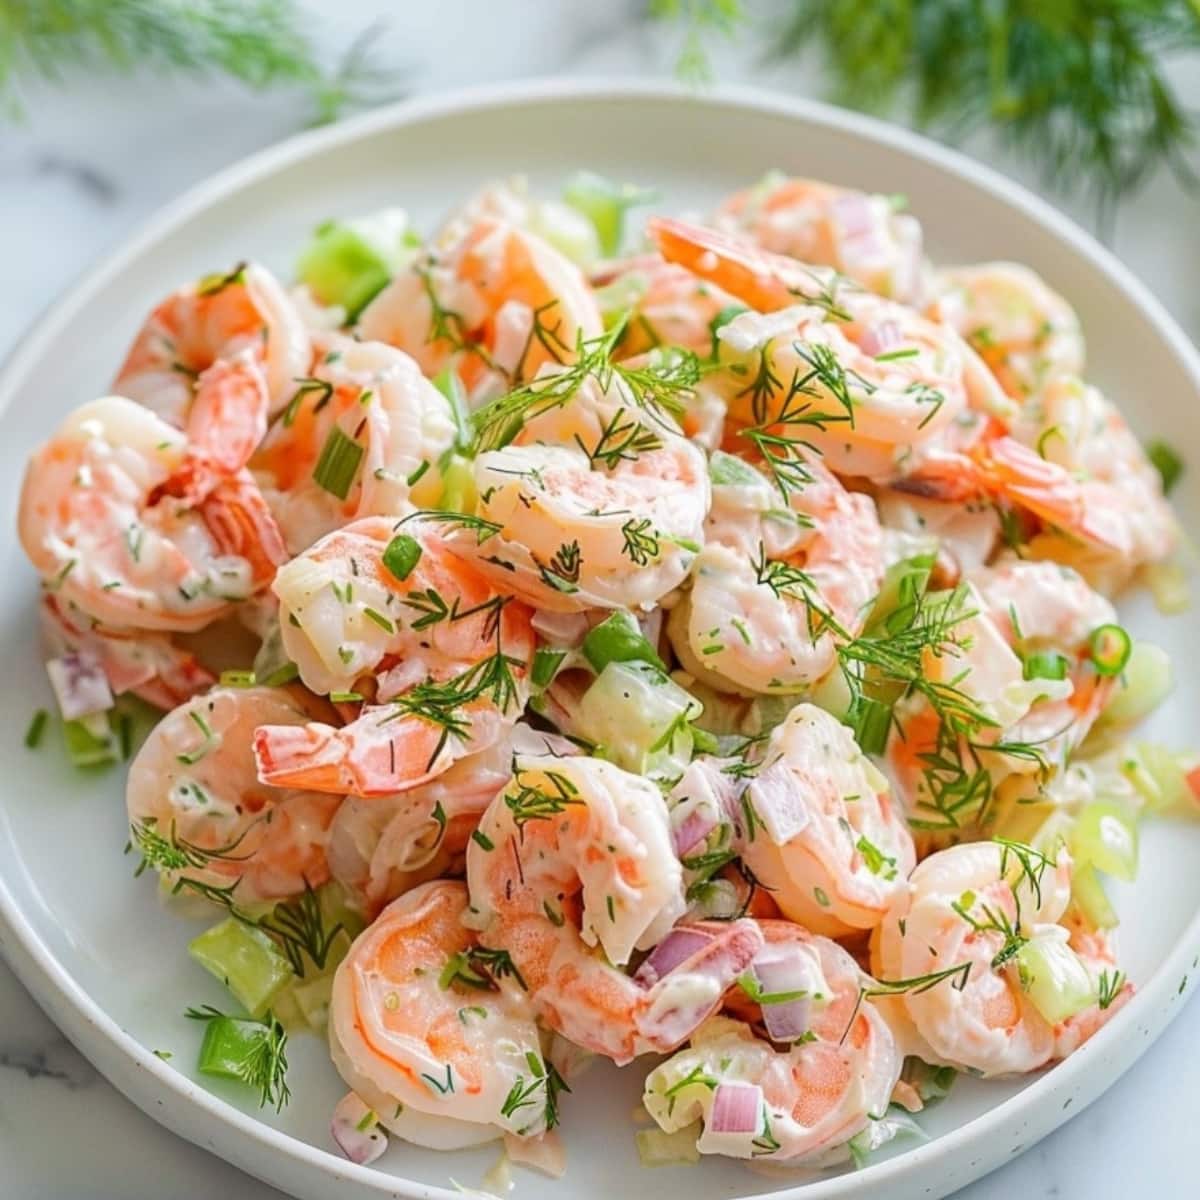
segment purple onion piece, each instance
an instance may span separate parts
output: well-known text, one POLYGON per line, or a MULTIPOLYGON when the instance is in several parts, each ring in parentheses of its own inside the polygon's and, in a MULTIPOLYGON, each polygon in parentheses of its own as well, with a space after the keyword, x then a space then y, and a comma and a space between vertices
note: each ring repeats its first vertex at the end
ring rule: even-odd
POLYGON ((87 651, 80 650, 68 653, 46 662, 46 668, 61 714, 65 720, 75 720, 111 709, 115 703, 107 678, 99 660, 87 651))
POLYGON ((763 1099, 761 1088, 753 1084, 722 1082, 716 1088, 708 1121, 709 1131, 716 1133, 743 1134, 757 1134, 760 1128, 763 1099))
POLYGON ((810 1002, 806 997, 791 1001, 762 1006, 762 1019, 767 1032, 772 1040, 782 1042, 794 1041, 805 1033, 809 1028, 810 1002))
POLYGON ((680 928, 671 931, 640 966, 634 976, 635 981, 645 987, 652 987, 660 980, 714 940, 714 936, 706 931, 689 928, 680 928))
POLYGON ((714 813, 698 807, 686 817, 677 828, 673 829, 672 834, 676 854, 681 857, 703 840, 719 823, 714 813))
POLYGON ((359 1165, 367 1165, 382 1155, 387 1147, 387 1138, 373 1111, 354 1093, 350 1091, 335 1107, 330 1127, 332 1138, 347 1159, 359 1165))
POLYGON ((751 782, 751 797, 755 812, 773 843, 779 846, 785 845, 808 825, 810 820, 805 791, 790 768, 781 759, 762 772, 751 782))

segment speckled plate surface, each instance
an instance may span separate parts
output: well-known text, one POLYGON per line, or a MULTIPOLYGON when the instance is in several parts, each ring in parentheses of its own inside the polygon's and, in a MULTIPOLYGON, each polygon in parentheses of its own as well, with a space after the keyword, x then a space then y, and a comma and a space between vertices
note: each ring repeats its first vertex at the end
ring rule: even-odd
MULTIPOLYGON (((70 408, 102 392, 149 305, 179 282, 248 256, 286 272, 310 228, 325 217, 400 203, 426 228, 481 181, 521 170, 546 189, 580 166, 659 187, 665 209, 702 208, 771 167, 908 196, 938 261, 1015 258, 1032 265, 1077 306, 1088 338, 1092 374, 1147 436, 1166 436, 1190 462, 1200 462, 1200 424, 1193 415, 1200 400, 1200 356, 1156 301, 1111 255, 1045 203, 985 168, 906 132, 822 105, 729 88, 694 97, 666 85, 553 81, 491 88, 411 102, 292 140, 223 172, 172 205, 44 316, 0 374, 0 469, 4 528, 11 531, 25 457, 70 408)), ((493 1149, 442 1155, 397 1143, 372 1167, 354 1167, 332 1151, 326 1123, 341 1088, 320 1041, 298 1035, 290 1042, 292 1103, 281 1116, 255 1111, 240 1093, 191 1076, 200 1030, 181 1016, 187 1004, 221 1001, 220 988, 185 957, 185 944, 198 928, 163 910, 150 879, 134 881, 124 845, 123 772, 83 777, 52 752, 28 753, 20 744, 32 710, 49 701, 36 643, 36 580, 10 533, 0 567, 11 583, 0 599, 6 678, 0 699, 6 750, 0 789, 0 946, 20 977, 70 1038, 117 1087, 164 1125, 265 1180, 305 1198, 453 1197, 453 1181, 475 1187, 496 1155, 493 1149)), ((812 1200, 887 1194, 890 1200, 946 1195, 1031 1145, 1114 1083, 1181 1007, 1200 951, 1200 826, 1162 821, 1145 831, 1140 883, 1118 891, 1124 963, 1140 994, 1091 1042, 1063 1065, 1021 1083, 958 1082, 949 1100, 923 1118, 930 1142, 898 1145, 890 1158, 859 1172, 797 1183, 718 1161, 646 1174, 637 1163, 631 1118, 645 1067, 596 1067, 581 1080, 564 1113, 569 1175, 561 1184, 518 1172, 521 1200, 593 1200, 654 1190, 661 1200, 713 1200, 773 1193, 812 1200)), ((1188 660, 1200 640, 1194 615, 1164 621, 1140 598, 1122 611, 1128 624, 1188 660)), ((1152 732, 1181 746, 1195 740, 1200 678, 1185 676, 1152 732)), ((1192 472, 1177 499, 1192 528, 1200 501, 1192 472)))

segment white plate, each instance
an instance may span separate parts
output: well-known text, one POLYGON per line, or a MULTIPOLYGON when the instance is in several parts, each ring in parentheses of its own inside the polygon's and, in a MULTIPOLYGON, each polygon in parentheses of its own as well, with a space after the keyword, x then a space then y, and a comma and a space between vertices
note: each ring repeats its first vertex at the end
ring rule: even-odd
MULTIPOLYGON (((974 163, 901 130, 823 106, 731 89, 696 97, 654 84, 518 84, 412 102, 289 141, 222 173, 170 207, 42 319, 0 376, 0 478, 5 479, 3 528, 10 530, 26 454, 70 408, 102 392, 150 304, 176 284, 250 255, 288 273, 295 251, 320 219, 400 203, 425 227, 482 181, 521 170, 548 190, 578 166, 660 187, 666 209, 699 208, 772 168, 908 195, 939 261, 1014 258, 1031 264, 1077 305, 1089 340, 1092 373, 1147 436, 1168 436, 1187 461, 1200 464, 1200 357, 1150 294, 1105 250, 1039 199, 974 163)), ((35 637, 36 580, 11 535, 3 548, 0 630, 8 650, 0 710, 8 750, 0 793, 0 945, 21 978, 70 1038, 119 1089, 163 1124, 259 1177, 303 1197, 454 1197, 450 1179, 477 1186, 495 1151, 441 1155, 397 1143, 371 1168, 353 1166, 329 1150, 327 1116, 341 1089, 321 1042, 298 1036, 291 1043, 293 1101, 281 1117, 257 1112, 238 1091, 190 1076, 200 1031, 181 1015, 188 1004, 222 1001, 222 991, 183 952, 196 928, 158 906, 152 879, 132 880, 133 862, 119 855, 126 836, 120 769, 91 779, 71 770, 51 745, 29 753, 19 743, 33 709, 49 702, 35 637)), ((1119 894, 1125 964, 1140 993, 1094 1040, 1066 1063, 1022 1084, 960 1080, 949 1099, 924 1119, 933 1140, 858 1173, 820 1179, 796 1190, 807 1200, 886 1193, 893 1200, 947 1194, 1018 1153, 1097 1097, 1139 1056, 1181 1007, 1200 954, 1200 827, 1162 822, 1146 831, 1139 887, 1119 894)), ((583 1078, 564 1111, 570 1174, 561 1186, 521 1172, 521 1200, 638 1195, 651 1186, 665 1200, 705 1200, 781 1192, 792 1185, 718 1160, 646 1175, 636 1162, 631 1117, 645 1068, 597 1068, 583 1078)), ((1192 662, 1197 642, 1194 616, 1165 623, 1140 601, 1125 613, 1127 622, 1192 662)), ((1200 683, 1190 670, 1153 732, 1182 746, 1195 735, 1200 683)), ((1178 497, 1186 521, 1198 513, 1194 472, 1178 497)))

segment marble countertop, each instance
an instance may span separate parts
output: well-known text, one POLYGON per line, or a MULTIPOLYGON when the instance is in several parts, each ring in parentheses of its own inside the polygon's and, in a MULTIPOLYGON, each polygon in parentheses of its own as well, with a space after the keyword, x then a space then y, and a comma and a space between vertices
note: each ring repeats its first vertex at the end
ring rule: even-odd
MULTIPOLYGON (((25 124, 0 126, 0 254, 6 286, 0 289, 0 355, 8 353, 40 311, 85 268, 130 233, 158 206, 214 170, 294 131, 304 121, 304 101, 290 94, 249 97, 231 84, 78 79, 60 91, 31 90, 25 124)), ((105 1200, 159 1200, 204 1194, 232 1200, 268 1200, 281 1194, 177 1138, 144 1116, 105 1082, 44 1017, 11 972, 0 962, 0 1188, 5 1200, 105 1200)), ((402 87, 423 92, 523 76, 664 74, 672 52, 663 35, 633 22, 643 6, 635 0, 586 5, 577 0, 442 0, 438 5, 341 0, 308 5, 332 52, 374 19, 386 14, 389 25, 376 47, 381 61, 397 66, 402 87)), ((1146 1195, 1166 1200, 1195 1195, 1194 1183, 1185 1181, 1185 1145, 1200 1096, 1200 1008, 1193 1003, 1118 1085, 1069 1124, 996 1173, 958 1194, 958 1200, 994 1200, 1017 1194, 1031 1200, 1146 1195)), ((1117 214, 1113 243, 1118 254, 1155 290, 1193 337, 1200 337, 1200 239, 1195 235, 1200 207, 1164 175, 1117 214)), ((809 94, 819 92, 820 74, 762 65, 753 46, 721 46, 713 53, 721 78, 809 94)), ((983 140, 967 147, 1026 183, 1037 184, 1027 169, 983 140)), ((1183 83, 1193 102, 1200 100, 1200 71, 1183 83)), ((1065 209, 1087 223, 1090 208, 1079 200, 1065 209)))

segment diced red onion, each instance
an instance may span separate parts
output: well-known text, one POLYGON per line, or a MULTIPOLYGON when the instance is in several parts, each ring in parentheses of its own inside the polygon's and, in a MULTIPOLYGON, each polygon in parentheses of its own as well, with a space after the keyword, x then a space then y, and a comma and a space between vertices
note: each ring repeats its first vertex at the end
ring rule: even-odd
POLYGON ((786 1042, 793 1041, 802 1036, 809 1028, 810 1010, 810 1001, 804 997, 795 1000, 777 1004, 765 1005, 762 1008, 763 1023, 769 1036, 775 1041, 786 1042))
POLYGON ((698 806, 690 812, 672 832, 675 851, 681 857, 703 840, 719 823, 716 816, 708 806, 698 806))
POLYGON ((788 766, 780 760, 756 776, 750 786, 754 812, 775 844, 782 847, 807 826, 809 818, 804 791, 788 766))
POLYGON ((716 1088, 708 1121, 708 1130, 715 1133, 742 1134, 756 1134, 760 1131, 763 1103, 763 1095, 760 1087, 754 1084, 722 1082, 716 1088))
POLYGON ((874 222, 874 215, 869 197, 861 193, 849 192, 836 198, 832 205, 834 216, 845 235, 856 236, 870 231, 874 222))
POLYGON ((67 653, 46 663, 46 668, 61 714, 65 720, 75 720, 111 709, 115 703, 108 680, 98 659, 87 651, 80 650, 67 653))
POLYGON ((903 334, 897 322, 890 320, 885 320, 867 327, 862 336, 859 343, 861 350, 869 356, 879 355, 899 345, 903 340, 903 334))
MULTIPOLYGON (((752 971, 762 993, 778 995, 800 991, 812 993, 814 987, 812 974, 805 956, 794 947, 782 953, 769 947, 753 962, 752 971)), ((777 1041, 791 1041, 799 1037, 808 1029, 811 1002, 807 996, 793 1000, 761 1006, 763 1023, 770 1037, 777 1041)))
POLYGON ((335 1107, 330 1127, 332 1138, 347 1159, 359 1165, 369 1164, 383 1154, 387 1147, 387 1137, 371 1110, 355 1093, 349 1092, 335 1107))
POLYGON ((683 927, 671 931, 640 966, 634 977, 636 982, 647 987, 651 987, 714 940, 713 934, 700 929, 683 927))

